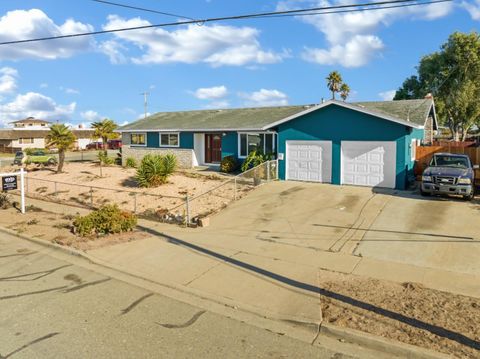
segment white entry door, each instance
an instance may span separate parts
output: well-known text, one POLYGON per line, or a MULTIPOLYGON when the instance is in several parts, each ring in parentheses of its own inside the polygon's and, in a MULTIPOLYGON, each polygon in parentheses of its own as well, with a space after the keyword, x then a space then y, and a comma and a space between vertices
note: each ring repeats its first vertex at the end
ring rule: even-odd
POLYGON ((375 187, 395 188, 396 172, 396 142, 392 141, 384 142, 362 141, 341 141, 342 162, 341 169, 342 167, 341 183, 346 184, 375 187))
POLYGON ((286 141, 286 180, 293 180, 319 182, 330 183, 332 170, 332 141, 286 141))

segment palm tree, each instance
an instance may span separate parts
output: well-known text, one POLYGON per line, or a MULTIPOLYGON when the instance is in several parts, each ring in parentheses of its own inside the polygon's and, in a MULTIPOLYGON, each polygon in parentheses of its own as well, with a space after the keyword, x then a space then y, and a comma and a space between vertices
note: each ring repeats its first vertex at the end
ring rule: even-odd
POLYGON ((343 80, 339 72, 337 71, 332 71, 328 76, 326 79, 327 81, 327 85, 328 89, 332 92, 332 99, 335 100, 335 93, 340 91, 340 88, 343 80))
POLYGON ((345 83, 343 83, 340 88, 340 95, 344 102, 348 98, 350 91, 350 87, 345 83))
POLYGON ((63 169, 65 157, 65 153, 68 149, 72 148, 76 140, 75 136, 70 129, 70 128, 63 124, 53 124, 50 128, 50 130, 46 137, 46 147, 49 148, 55 147, 54 148, 58 149, 59 159, 58 164, 57 173, 61 173, 63 169))
POLYGON ((117 134, 114 132, 118 126, 115 122, 109 119, 104 119, 104 120, 97 122, 92 123, 92 127, 94 131, 93 137, 98 138, 102 138, 102 141, 105 155, 107 155, 107 143, 109 139, 113 139, 117 137, 117 134))

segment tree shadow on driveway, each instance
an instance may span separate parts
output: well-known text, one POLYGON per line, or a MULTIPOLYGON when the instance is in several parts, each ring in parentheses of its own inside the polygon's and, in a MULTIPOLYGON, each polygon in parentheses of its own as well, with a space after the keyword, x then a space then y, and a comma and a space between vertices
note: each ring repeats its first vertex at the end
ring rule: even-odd
POLYGON ((165 238, 169 243, 180 246, 217 259, 236 267, 241 268, 286 285, 333 299, 397 321, 418 329, 425 330, 435 335, 455 341, 461 344, 480 351, 480 342, 470 338, 460 333, 407 316, 360 300, 313 285, 295 280, 248 263, 226 256, 222 254, 202 247, 164 234, 153 229, 140 226, 141 229, 153 235, 165 238))

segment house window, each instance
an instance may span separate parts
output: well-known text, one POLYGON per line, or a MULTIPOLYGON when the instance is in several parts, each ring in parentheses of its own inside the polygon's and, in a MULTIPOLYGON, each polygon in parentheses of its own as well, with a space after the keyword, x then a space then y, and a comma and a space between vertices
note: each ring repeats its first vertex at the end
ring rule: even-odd
POLYGON ((20 138, 19 140, 19 144, 32 144, 34 143, 34 139, 32 138, 20 138))
POLYGON ((247 157, 250 152, 255 151, 259 151, 265 154, 271 154, 275 153, 276 147, 275 149, 276 139, 274 133, 240 133, 239 136, 239 157, 247 157))
POLYGON ((160 136, 160 146, 163 147, 179 147, 179 133, 161 133, 160 136))
POLYGON ((146 144, 146 135, 143 133, 132 133, 130 136, 131 142, 130 140, 131 145, 141 146, 145 146, 146 144))

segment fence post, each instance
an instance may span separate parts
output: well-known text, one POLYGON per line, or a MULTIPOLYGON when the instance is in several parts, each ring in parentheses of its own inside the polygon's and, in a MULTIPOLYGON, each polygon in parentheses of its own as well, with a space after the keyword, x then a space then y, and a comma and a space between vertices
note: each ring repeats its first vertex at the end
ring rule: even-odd
POLYGON ((189 201, 189 197, 187 192, 185 199, 186 203, 186 226, 188 226, 190 222, 190 214, 189 201))
POLYGON ((94 188, 90 187, 90 201, 91 207, 93 210, 93 189, 94 188))
POLYGON ((270 182, 270 167, 271 169, 270 165, 270 161, 267 161, 267 182, 270 182))
POLYGON ((279 178, 279 161, 277 158, 276 163, 276 168, 275 170, 276 180, 280 179, 279 178))
POLYGON ((135 215, 137 211, 137 194, 138 193, 134 192, 134 211, 135 215))
POLYGON ((234 180, 234 199, 236 202, 237 196, 237 178, 235 175, 234 180))

